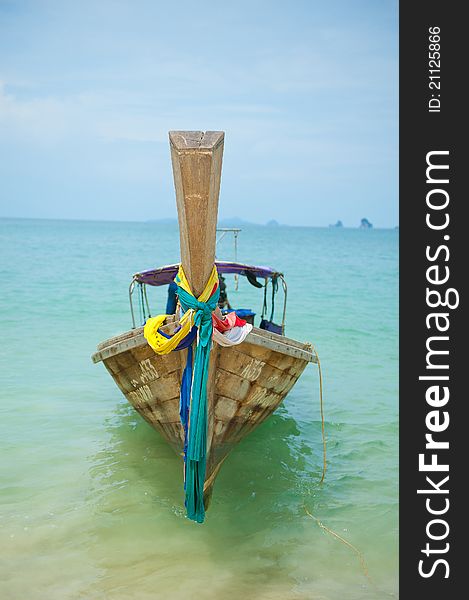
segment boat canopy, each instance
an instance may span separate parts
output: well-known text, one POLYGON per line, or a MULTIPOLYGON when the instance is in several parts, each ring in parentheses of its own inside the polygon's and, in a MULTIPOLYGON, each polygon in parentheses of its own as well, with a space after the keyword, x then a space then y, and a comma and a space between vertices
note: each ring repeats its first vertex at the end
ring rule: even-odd
MULTIPOLYGON (((217 261, 215 263, 218 273, 223 274, 236 274, 248 277, 268 279, 275 279, 282 276, 281 272, 276 271, 270 267, 264 266, 253 266, 235 262, 217 261)), ((179 263, 171 265, 165 266, 156 269, 152 269, 136 273, 133 277, 133 281, 141 284, 145 284, 155 286, 167 285, 173 281, 179 269, 179 263)))

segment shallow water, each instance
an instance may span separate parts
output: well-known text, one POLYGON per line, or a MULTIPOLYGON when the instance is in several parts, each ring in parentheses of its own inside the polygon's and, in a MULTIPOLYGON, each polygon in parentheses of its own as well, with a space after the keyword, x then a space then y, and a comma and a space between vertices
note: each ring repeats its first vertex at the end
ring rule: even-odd
MULTIPOLYGON (((371 599, 397 596, 398 505, 397 501, 398 415, 398 232, 302 228, 246 227, 240 235, 239 260, 274 266, 285 273, 289 289, 286 335, 316 344, 323 365, 328 455, 326 483, 319 485, 322 464, 317 369, 310 365, 278 411, 235 449, 220 471, 206 523, 200 526, 184 518, 181 463, 166 444, 129 406, 102 365, 92 365, 90 356, 99 341, 130 328, 127 289, 132 272, 178 260, 178 228, 156 224, 21 220, 0 220, 0 323, 4 343, 0 345, 2 477, 0 481, 1 525, 0 595, 2 599, 170 599, 371 599), (319 526, 308 512, 363 553, 364 566, 356 552, 319 526)), ((231 303, 261 309, 261 294, 243 279, 237 293, 228 281, 231 303)), ((226 238, 219 247, 219 258, 233 259, 232 243, 226 238)), ((163 290, 153 290, 152 303, 162 311, 165 303, 163 290)))

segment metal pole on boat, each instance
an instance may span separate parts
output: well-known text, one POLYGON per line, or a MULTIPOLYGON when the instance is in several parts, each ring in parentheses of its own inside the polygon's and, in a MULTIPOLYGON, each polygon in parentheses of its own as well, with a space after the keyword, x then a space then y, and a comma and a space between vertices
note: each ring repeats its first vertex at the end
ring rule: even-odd
POLYGON ((169 136, 178 214, 180 238, 181 262, 195 297, 201 294, 209 278, 215 259, 216 231, 224 139, 224 132, 178 131, 170 131, 169 136))

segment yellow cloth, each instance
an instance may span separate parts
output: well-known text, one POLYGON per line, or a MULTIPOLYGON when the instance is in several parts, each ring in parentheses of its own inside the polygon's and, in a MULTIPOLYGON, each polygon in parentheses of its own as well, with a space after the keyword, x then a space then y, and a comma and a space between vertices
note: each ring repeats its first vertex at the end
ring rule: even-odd
MULTIPOLYGON (((148 343, 157 354, 164 355, 169 353, 175 349, 179 344, 189 333, 193 325, 194 309, 188 309, 181 318, 179 322, 181 327, 171 338, 167 338, 161 334, 158 330, 164 322, 168 315, 161 315, 148 319, 144 327, 144 336, 148 343)), ((215 265, 214 265, 209 279, 204 290, 197 299, 200 302, 207 302, 211 295, 213 288, 218 282, 218 274, 215 265)), ((181 264, 175 280, 177 285, 193 296, 193 294, 181 264)))
MULTIPOLYGON (((214 265, 208 281, 205 288, 201 294, 197 299, 200 302, 207 302, 211 295, 214 287, 219 281, 218 277, 218 273, 215 265, 214 265)), ((194 296, 191 289, 181 264, 175 279, 176 284, 183 289, 188 293, 193 296, 194 296)))

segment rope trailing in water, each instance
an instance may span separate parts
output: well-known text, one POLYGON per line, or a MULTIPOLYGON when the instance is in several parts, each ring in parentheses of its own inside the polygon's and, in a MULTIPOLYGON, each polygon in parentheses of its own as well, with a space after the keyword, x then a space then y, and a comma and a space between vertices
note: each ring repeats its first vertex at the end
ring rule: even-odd
MULTIPOLYGON (((369 571, 363 554, 358 548, 321 522, 317 517, 312 514, 304 503, 303 507, 307 515, 315 521, 319 527, 348 547, 357 555, 364 575, 373 586, 376 587, 373 580, 369 574, 369 571)), ((321 364, 318 353, 313 344, 312 349, 317 360, 319 377, 320 412, 321 414, 321 424, 323 448, 323 459, 322 476, 320 482, 321 485, 324 481, 327 468, 327 460, 324 411, 323 402, 323 381, 321 364)))
POLYGON ((314 345, 311 345, 313 351, 317 360, 319 379, 320 412, 321 418, 321 430, 322 434, 323 454, 323 461, 322 474, 321 478, 320 483, 323 483, 325 478, 327 467, 327 447, 325 431, 325 419, 324 415, 323 394, 323 381, 321 364, 318 353, 314 345))
POLYGON ((307 515, 313 519, 318 525, 318 526, 337 539, 352 550, 358 556, 364 575, 368 579, 370 583, 374 585, 374 583, 369 574, 368 568, 363 555, 361 551, 334 531, 326 526, 316 517, 307 509, 306 505, 304 505, 304 509, 307 515))

